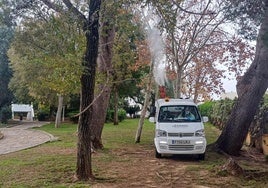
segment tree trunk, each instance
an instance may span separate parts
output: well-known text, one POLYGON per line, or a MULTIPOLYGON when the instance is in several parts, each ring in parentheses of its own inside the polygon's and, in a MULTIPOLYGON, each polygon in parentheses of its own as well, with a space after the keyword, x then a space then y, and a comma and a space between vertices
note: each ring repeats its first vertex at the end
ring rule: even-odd
POLYGON ((172 82, 173 92, 174 98, 178 98, 178 86, 177 82, 178 84, 178 79, 176 79, 172 82))
POLYGON ((112 63, 112 58, 113 54, 112 51, 114 40, 115 32, 114 25, 108 20, 115 16, 113 16, 111 11, 106 10, 107 7, 104 7, 105 9, 103 13, 101 28, 100 43, 100 52, 98 58, 98 70, 100 75, 102 75, 97 87, 97 91, 95 96, 96 100, 93 106, 92 132, 92 146, 96 149, 102 149, 103 147, 101 137, 103 128, 106 118, 106 114, 109 102, 111 91, 111 85, 108 81, 111 76, 113 68, 112 63))
POLYGON ((99 31, 99 13, 101 2, 101 0, 91 0, 89 6, 89 20, 85 24, 86 45, 86 50, 83 63, 82 63, 85 69, 81 77, 81 91, 80 106, 81 114, 79 119, 78 132, 77 152, 77 156, 76 177, 80 180, 84 180, 84 181, 95 178, 92 172, 91 157, 91 141, 92 117, 93 113, 92 112, 93 108, 91 104, 93 102, 94 96, 95 79, 97 60, 98 55, 99 31))
POLYGON ((62 114, 63 104, 63 96, 60 94, 58 94, 58 107, 56 117, 55 124, 55 128, 59 128, 60 126, 62 114))
POLYGON ((268 15, 267 4, 264 17, 265 16, 262 22, 257 40, 256 51, 255 57, 253 62, 247 71, 238 83, 237 85, 238 99, 224 128, 220 136, 215 144, 216 148, 221 150, 231 155, 238 155, 241 148, 245 139, 250 125, 258 108, 258 106, 267 88, 268 84, 268 36, 268 15))
POLYGON ((146 114, 149 103, 150 96, 151 94, 150 95, 152 85, 153 71, 152 72, 154 65, 154 61, 152 61, 150 67, 150 71, 148 77, 148 82, 146 87, 148 88, 146 88, 145 99, 144 104, 142 109, 140 118, 137 130, 135 139, 135 143, 140 143, 140 140, 141 136, 144 123, 144 121, 146 114))
POLYGON ((118 107, 119 95, 118 91, 117 86, 113 87, 115 88, 114 91, 114 118, 113 116, 114 121, 114 125, 118 125, 119 124, 118 115, 118 107))
POLYGON ((183 70, 181 66, 180 67, 178 62, 177 66, 178 66, 177 74, 176 87, 176 92, 178 92, 174 94, 177 94, 173 97, 175 98, 179 98, 183 96, 181 96, 182 92, 182 82, 183 84, 182 80, 183 80, 182 78, 183 74, 183 70))

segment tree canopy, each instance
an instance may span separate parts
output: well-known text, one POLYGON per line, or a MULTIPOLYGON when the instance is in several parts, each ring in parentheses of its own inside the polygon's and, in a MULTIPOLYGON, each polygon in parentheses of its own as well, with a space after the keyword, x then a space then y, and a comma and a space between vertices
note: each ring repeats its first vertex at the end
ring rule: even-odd
POLYGON ((13 37, 14 30, 14 26, 10 17, 11 14, 9 8, 5 6, 4 2, 1 2, 0 5, 0 88, 1 92, 0 99, 0 108, 1 108, 6 105, 9 105, 12 99, 12 94, 8 88, 9 81, 12 76, 12 72, 9 66, 9 60, 7 54, 11 41, 13 37))
MULTIPOLYGON (((48 20, 44 20, 24 22, 23 27, 16 31, 15 38, 9 54, 15 75, 12 79, 10 85, 14 91, 18 91, 22 88, 28 89, 31 96, 37 99, 45 100, 51 98, 53 96, 49 97, 47 91, 54 93, 54 97, 57 93, 63 95, 79 93, 79 88, 80 84, 79 79, 81 74, 82 68, 80 64, 85 43, 81 36, 84 32, 77 30, 76 21, 67 20, 63 17, 56 17, 52 16, 48 20)), ((17 93, 18 97, 23 93, 17 93)))
MULTIPOLYGON (((238 80, 237 89, 238 98, 222 132, 215 144, 216 148, 229 154, 234 155, 238 155, 240 150, 242 147, 251 123, 258 108, 260 102, 268 86, 267 74, 268 70, 268 66, 267 62, 268 56, 268 45, 267 41, 268 23, 268 1, 266 0, 257 5, 259 10, 264 10, 264 15, 260 14, 260 20, 257 20, 262 24, 259 28, 258 36, 257 40, 255 57, 253 61, 248 69, 242 77, 238 80)), ((257 9, 248 1, 238 2, 234 1, 232 5, 236 3, 240 6, 246 8, 247 11, 253 10, 257 9)), ((251 19, 252 18, 251 13, 247 13, 251 19)), ((243 19, 242 15, 239 19, 243 19)))
POLYGON ((230 9, 223 1, 173 1, 172 2, 152 1, 152 4, 155 9, 155 12, 159 17, 158 27, 162 30, 162 36, 165 40, 165 54, 167 58, 166 67, 167 76, 172 83, 175 97, 181 96, 194 98, 195 101, 198 101, 210 98, 214 94, 219 94, 224 91, 221 79, 227 77, 226 71, 235 72, 235 76, 239 77, 245 68, 252 59, 253 53, 253 48, 245 41, 235 34, 227 30, 228 22, 228 15, 224 14, 227 8, 230 9))

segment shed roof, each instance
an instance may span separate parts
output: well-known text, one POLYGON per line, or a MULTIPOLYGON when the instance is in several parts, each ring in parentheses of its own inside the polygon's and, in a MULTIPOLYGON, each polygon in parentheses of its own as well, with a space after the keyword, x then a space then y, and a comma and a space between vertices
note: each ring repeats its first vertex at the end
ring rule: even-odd
POLYGON ((33 106, 32 105, 22 104, 12 104, 11 107, 12 112, 32 112, 33 110, 33 106))

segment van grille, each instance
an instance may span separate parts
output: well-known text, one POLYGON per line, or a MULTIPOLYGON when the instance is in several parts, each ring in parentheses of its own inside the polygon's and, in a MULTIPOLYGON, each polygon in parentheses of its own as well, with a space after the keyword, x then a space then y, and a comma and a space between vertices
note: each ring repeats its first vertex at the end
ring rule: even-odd
POLYGON ((194 145, 169 145, 168 148, 169 146, 169 150, 178 151, 187 151, 194 150, 194 145))
POLYGON ((168 133, 168 136, 171 137, 193 137, 194 135, 194 133, 168 133))

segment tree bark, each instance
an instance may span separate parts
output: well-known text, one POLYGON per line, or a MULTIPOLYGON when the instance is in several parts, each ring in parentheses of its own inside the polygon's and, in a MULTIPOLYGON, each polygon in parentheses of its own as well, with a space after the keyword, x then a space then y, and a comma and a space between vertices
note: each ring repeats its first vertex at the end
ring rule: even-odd
POLYGON ((114 114, 113 121, 114 125, 118 125, 119 124, 118 115, 118 107, 119 95, 118 90, 116 85, 114 88, 114 114))
POLYGON ((104 7, 102 15, 101 31, 100 40, 100 51, 98 59, 98 71, 101 76, 101 81, 98 82, 97 90, 95 96, 96 100, 93 106, 92 130, 91 138, 92 140, 92 146, 96 149, 102 149, 103 147, 102 141, 101 137, 104 124, 106 119, 106 115, 110 97, 111 91, 111 83, 109 83, 109 76, 110 78, 113 70, 112 61, 113 52, 112 54, 115 33, 115 29, 113 23, 108 20, 113 18, 112 11, 109 12, 109 7, 104 7))
POLYGON ((80 106, 81 114, 79 119, 78 132, 77 152, 77 156, 76 177, 80 180, 84 180, 84 181, 95 178, 92 172, 91 157, 91 136, 92 122, 93 108, 91 104, 93 102, 94 96, 95 78, 98 53, 99 35, 99 12, 101 4, 101 0, 91 0, 89 4, 89 11, 88 22, 85 23, 86 46, 86 50, 83 63, 85 70, 82 74, 81 79, 81 91, 80 106))
POLYGON ((56 117, 55 124, 55 128, 59 128, 60 126, 62 114, 63 104, 63 96, 60 94, 58 94, 58 107, 56 117))
POLYGON ((182 66, 179 65, 179 63, 177 63, 178 70, 177 71, 176 89, 176 92, 174 96, 175 98, 179 98, 183 96, 181 96, 182 91, 183 77, 182 79, 183 75, 183 70, 182 66))
POLYGON ((267 88, 268 84, 268 16, 267 3, 264 17, 261 26, 259 30, 259 34, 257 39, 256 52, 254 60, 249 68, 237 85, 238 99, 224 128, 220 136, 215 144, 216 148, 221 150, 231 155, 238 155, 239 151, 242 147, 248 131, 250 125, 258 108, 258 106, 267 88))

